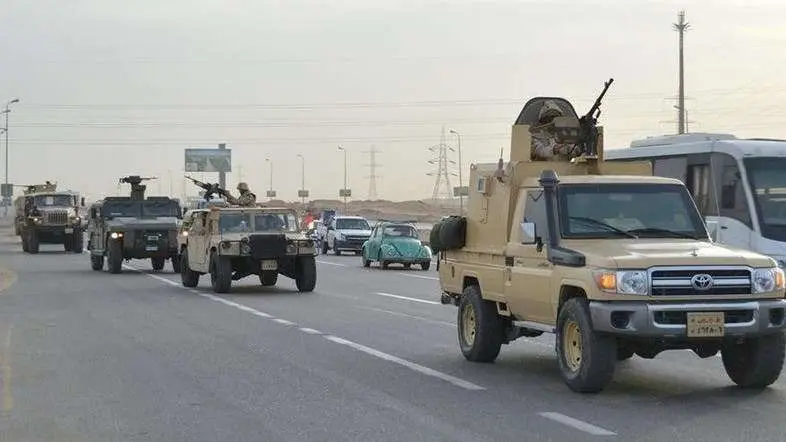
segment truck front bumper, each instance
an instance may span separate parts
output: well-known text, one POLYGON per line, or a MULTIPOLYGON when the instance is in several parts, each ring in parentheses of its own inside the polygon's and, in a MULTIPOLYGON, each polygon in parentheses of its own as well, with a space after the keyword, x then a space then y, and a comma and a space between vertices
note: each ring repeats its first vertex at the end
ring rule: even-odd
POLYGON ((724 337, 740 337, 764 335, 783 329, 786 325, 786 299, 771 299, 737 302, 654 303, 642 302, 612 302, 590 301, 589 306, 594 330, 623 336, 657 338, 688 338, 687 313, 700 312, 723 312, 725 317, 724 330, 724 337))

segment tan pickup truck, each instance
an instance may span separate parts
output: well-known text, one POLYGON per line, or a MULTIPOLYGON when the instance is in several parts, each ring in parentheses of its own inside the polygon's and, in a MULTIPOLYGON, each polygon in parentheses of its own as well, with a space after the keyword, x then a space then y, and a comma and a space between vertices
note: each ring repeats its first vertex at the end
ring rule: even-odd
MULTIPOLYGON (((730 248, 711 241, 704 222, 684 184, 678 180, 653 176, 649 163, 604 163, 602 127, 595 126, 593 150, 569 161, 534 161, 530 131, 545 97, 529 100, 513 128, 509 162, 471 165, 466 217, 451 217, 436 224, 438 243, 430 246, 440 255, 438 268, 443 304, 458 305, 457 325, 459 345, 464 357, 473 362, 493 362, 504 345, 522 336, 533 337, 553 332, 559 368, 564 382, 575 392, 600 392, 612 381, 616 363, 635 355, 649 359, 668 349, 689 349, 705 359, 720 353, 728 376, 741 387, 764 388, 779 378, 785 353, 783 328, 785 324, 784 274, 773 259, 750 251, 730 248)), ((555 123, 554 135, 560 143, 587 146, 587 126, 581 124, 570 102, 553 97, 566 114, 555 123)))

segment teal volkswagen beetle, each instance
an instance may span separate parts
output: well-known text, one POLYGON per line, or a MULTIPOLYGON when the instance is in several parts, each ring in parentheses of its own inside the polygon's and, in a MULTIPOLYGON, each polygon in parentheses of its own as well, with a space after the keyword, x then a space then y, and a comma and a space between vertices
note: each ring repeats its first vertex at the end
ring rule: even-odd
POLYGON ((369 267, 372 262, 377 261, 384 270, 391 264, 403 264, 405 268, 410 268, 412 264, 418 264, 422 270, 429 270, 432 258, 431 250, 421 243, 416 229, 412 224, 406 223, 382 221, 376 224, 369 239, 363 244, 361 253, 363 267, 369 267))

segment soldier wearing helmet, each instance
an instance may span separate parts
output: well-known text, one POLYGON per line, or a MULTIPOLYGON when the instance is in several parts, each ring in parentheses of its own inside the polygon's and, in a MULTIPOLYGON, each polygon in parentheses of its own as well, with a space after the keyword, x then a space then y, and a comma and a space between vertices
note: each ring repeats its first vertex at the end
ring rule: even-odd
POLYGON ((538 123, 531 128, 531 134, 533 146, 533 159, 538 160, 547 160, 568 161, 572 158, 581 154, 581 147, 574 144, 569 144, 559 143, 550 129, 555 118, 564 115, 563 110, 552 100, 546 100, 539 112, 538 119, 538 123))
POLYGON ((256 205, 256 195, 250 191, 248 184, 245 182, 240 182, 237 186, 240 196, 236 198, 228 194, 226 195, 227 201, 231 204, 248 207, 256 205))

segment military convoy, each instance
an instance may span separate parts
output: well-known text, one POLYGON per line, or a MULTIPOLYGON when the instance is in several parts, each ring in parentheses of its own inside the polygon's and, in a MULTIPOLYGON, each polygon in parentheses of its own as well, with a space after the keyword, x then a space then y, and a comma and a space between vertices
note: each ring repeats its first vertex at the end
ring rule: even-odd
POLYGON ((258 207, 212 207, 208 209, 194 211, 187 234, 182 236, 185 240, 181 250, 181 273, 182 285, 186 287, 197 287, 201 275, 209 274, 213 292, 226 293, 230 291, 232 282, 256 274, 264 287, 276 285, 279 273, 293 279, 299 292, 312 292, 316 284, 316 268, 314 242, 299 229, 298 217, 294 210, 286 208, 258 207))
POLYGON ((25 253, 38 254, 40 244, 63 244, 66 252, 83 253, 83 241, 82 220, 78 209, 84 206, 84 200, 76 192, 57 190, 57 184, 48 181, 44 184, 27 186, 23 194, 15 200, 15 233, 21 237, 22 248, 25 253))
POLYGON ((130 184, 131 188, 130 196, 117 196, 107 197, 91 205, 88 218, 88 247, 92 269, 98 271, 103 269, 105 258, 110 273, 121 273, 123 262, 133 259, 150 259, 154 270, 159 271, 163 269, 167 258, 171 261, 174 272, 180 273, 180 259, 177 240, 179 221, 182 217, 182 209, 178 200, 163 196, 145 197, 146 186, 140 183, 153 178, 144 178, 137 175, 120 178, 120 182, 130 184))
POLYGON ((601 392, 612 379, 617 362, 635 355, 649 359, 669 349, 689 349, 703 359, 719 354, 730 379, 741 387, 762 387, 772 384, 779 376, 784 361, 786 313, 783 270, 770 257, 713 243, 691 196, 681 180, 652 176, 650 162, 603 162, 603 131, 592 114, 579 118, 570 102, 560 98, 548 98, 560 106, 565 114, 557 119, 552 130, 557 143, 581 145, 585 154, 566 162, 533 160, 530 131, 546 98, 535 98, 527 102, 513 127, 509 162, 471 165, 467 216, 446 218, 434 227, 431 246, 439 255, 438 268, 442 303, 458 306, 457 325, 459 346, 466 359, 477 362, 493 362, 503 346, 518 338, 554 333, 559 370, 566 385, 575 392, 601 392))

